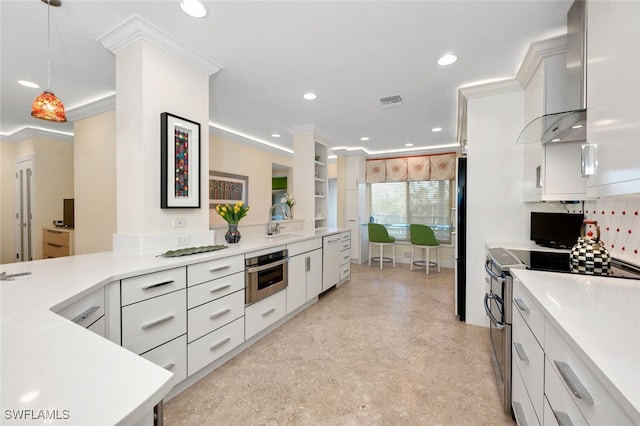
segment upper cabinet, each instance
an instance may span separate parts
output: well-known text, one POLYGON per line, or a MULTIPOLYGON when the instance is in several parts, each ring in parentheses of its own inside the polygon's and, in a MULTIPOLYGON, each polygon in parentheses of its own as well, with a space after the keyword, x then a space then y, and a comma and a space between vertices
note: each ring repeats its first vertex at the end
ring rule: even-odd
POLYGON ((598 164, 596 174, 590 177, 587 184, 587 196, 594 197, 640 194, 640 119, 640 29, 637 24, 640 20, 640 2, 607 2, 589 1, 587 5, 588 11, 587 73, 588 110, 587 117, 587 143, 597 145, 598 164))
POLYGON ((528 202, 573 200, 584 199, 586 195, 586 181, 581 172, 581 147, 583 141, 542 143, 542 137, 555 118, 564 116, 560 114, 548 116, 566 110, 567 58, 567 49, 566 36, 560 36, 531 44, 517 78, 525 88, 525 121, 527 125, 516 143, 523 144, 523 199, 528 202))

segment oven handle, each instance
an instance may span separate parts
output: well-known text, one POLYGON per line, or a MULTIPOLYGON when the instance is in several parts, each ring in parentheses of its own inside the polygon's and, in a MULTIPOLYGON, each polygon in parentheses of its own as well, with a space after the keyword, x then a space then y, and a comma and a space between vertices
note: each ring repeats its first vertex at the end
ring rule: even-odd
POLYGON ((496 329, 502 329, 505 327, 505 323, 497 320, 491 311, 489 305, 489 300, 491 299, 500 300, 495 295, 487 293, 485 293, 484 302, 484 307, 486 315, 490 318, 491 322, 495 325, 496 329))
POLYGON ((485 270, 492 278, 501 283, 504 283, 506 279, 502 276, 498 275, 492 270, 490 265, 493 264, 493 263, 490 258, 487 258, 485 264, 485 270))
POLYGON ((248 267, 246 270, 247 273, 254 273, 262 271, 276 267, 284 264, 288 262, 289 258, 288 257, 281 260, 264 265, 253 267, 248 267))

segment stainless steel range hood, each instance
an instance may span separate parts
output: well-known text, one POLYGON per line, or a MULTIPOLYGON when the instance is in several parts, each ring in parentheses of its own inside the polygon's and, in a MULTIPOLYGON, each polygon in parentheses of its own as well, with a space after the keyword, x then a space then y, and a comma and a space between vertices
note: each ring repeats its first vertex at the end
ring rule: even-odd
POLYGON ((553 143, 570 142, 586 140, 586 4, 584 0, 576 0, 571 7, 567 15, 567 53, 565 107, 567 111, 543 115, 527 124, 517 139, 517 144, 538 143, 553 143))

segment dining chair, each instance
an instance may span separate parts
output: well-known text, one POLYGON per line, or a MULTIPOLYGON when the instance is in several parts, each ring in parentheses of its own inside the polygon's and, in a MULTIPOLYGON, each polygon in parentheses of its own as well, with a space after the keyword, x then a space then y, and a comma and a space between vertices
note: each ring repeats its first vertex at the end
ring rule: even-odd
POLYGON ((437 271, 440 272, 440 254, 439 249, 440 243, 436 238, 433 229, 427 225, 419 224, 410 224, 409 228, 410 232, 411 252, 411 258, 410 271, 413 271, 413 266, 424 266, 426 270, 426 275, 429 275, 429 270, 430 266, 437 266, 437 271), (426 249, 426 256, 425 260, 418 260, 414 262, 414 251, 416 248, 420 250, 420 257, 422 257, 422 250, 426 249), (435 248, 437 262, 430 262, 430 248, 435 248))
POLYGON ((384 262, 393 262, 393 266, 395 269, 395 238, 390 236, 385 226, 375 223, 368 223, 369 255, 369 267, 372 261, 380 261, 380 268, 382 271, 384 262), (392 247, 392 258, 384 257, 384 247, 391 245, 392 247), (376 244, 379 248, 379 256, 372 257, 372 246, 376 244))

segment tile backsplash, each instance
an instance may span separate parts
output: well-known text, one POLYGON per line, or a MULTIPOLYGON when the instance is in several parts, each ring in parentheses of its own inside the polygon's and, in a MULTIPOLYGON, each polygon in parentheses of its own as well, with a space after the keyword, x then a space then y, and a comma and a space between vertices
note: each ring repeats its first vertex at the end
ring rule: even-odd
POLYGON ((584 202, 585 218, 596 220, 600 228, 601 235, 600 239, 604 242, 612 257, 619 258, 632 263, 640 265, 640 198, 623 198, 601 199, 584 202))

